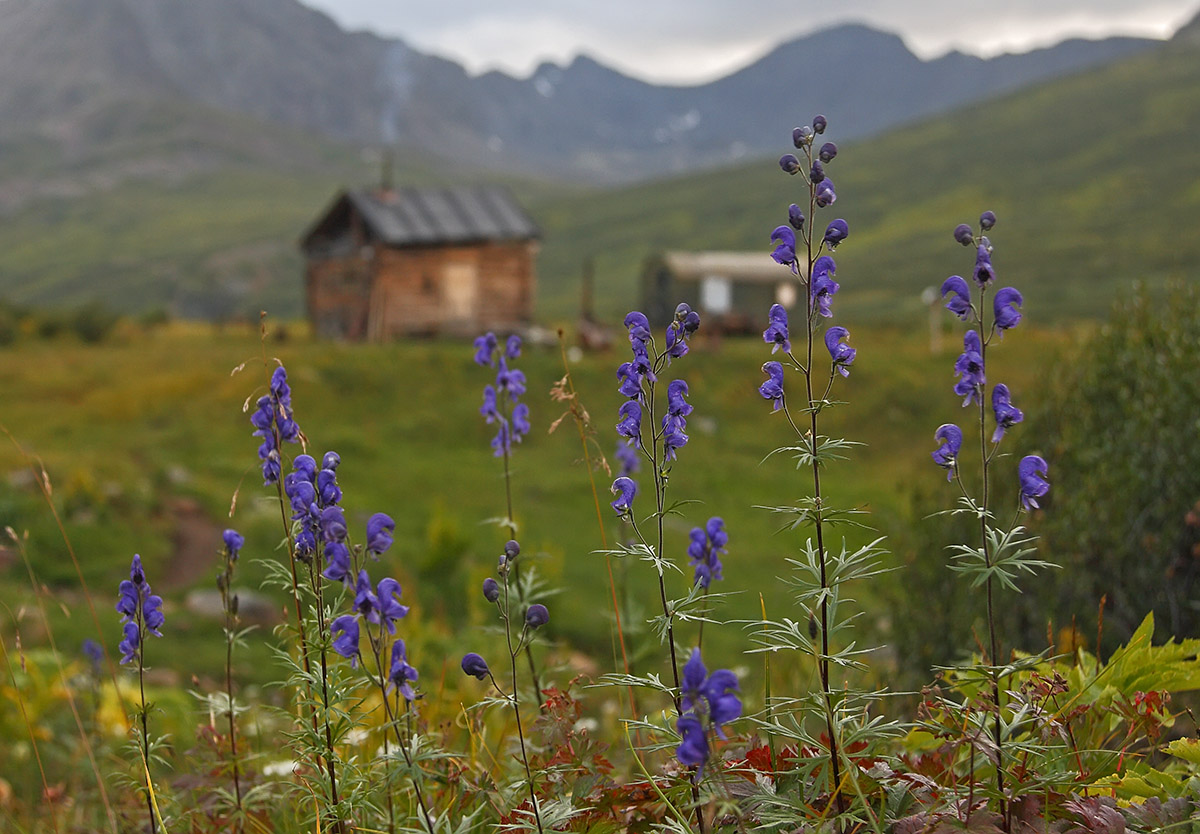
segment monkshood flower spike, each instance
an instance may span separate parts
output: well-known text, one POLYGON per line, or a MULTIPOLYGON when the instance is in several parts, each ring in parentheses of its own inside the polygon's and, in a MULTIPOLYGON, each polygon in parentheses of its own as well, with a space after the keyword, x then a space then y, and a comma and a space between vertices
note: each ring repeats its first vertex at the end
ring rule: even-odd
POLYGON ((701 657, 700 648, 695 648, 684 667, 681 697, 682 712, 675 726, 682 739, 675 755, 681 764, 697 767, 693 780, 699 782, 709 757, 708 731, 712 730, 720 739, 726 739, 723 727, 741 715, 742 705, 738 694, 739 684, 733 672, 721 668, 709 675, 701 657))
POLYGON ((140 555, 135 554, 131 561, 130 578, 119 583, 116 609, 122 616, 122 640, 118 647, 122 665, 136 661, 139 696, 140 737, 142 764, 147 780, 147 806, 152 832, 158 832, 158 822, 151 796, 153 787, 149 784, 151 760, 148 727, 148 711, 144 687, 145 658, 144 653, 144 637, 147 632, 162 637, 160 629, 165 623, 161 597, 154 595, 146 578, 140 555))

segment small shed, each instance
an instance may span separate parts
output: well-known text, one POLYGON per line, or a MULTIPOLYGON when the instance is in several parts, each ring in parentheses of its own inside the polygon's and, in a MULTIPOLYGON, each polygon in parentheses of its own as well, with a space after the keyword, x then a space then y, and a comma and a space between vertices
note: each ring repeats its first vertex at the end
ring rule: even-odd
POLYGON ((381 341, 409 335, 472 334, 484 330, 512 330, 532 322, 535 284, 534 264, 541 232, 505 188, 485 186, 460 186, 440 188, 356 189, 341 191, 305 234, 300 242, 304 254, 307 312, 315 334, 330 339, 381 341))
POLYGON ((685 302, 700 313, 706 326, 728 333, 749 333, 762 330, 766 324, 767 313, 772 304, 779 303, 790 310, 797 301, 800 284, 790 270, 775 261, 768 252, 712 251, 669 251, 647 258, 642 277, 642 308, 652 323, 660 326, 670 322, 678 303, 685 302))

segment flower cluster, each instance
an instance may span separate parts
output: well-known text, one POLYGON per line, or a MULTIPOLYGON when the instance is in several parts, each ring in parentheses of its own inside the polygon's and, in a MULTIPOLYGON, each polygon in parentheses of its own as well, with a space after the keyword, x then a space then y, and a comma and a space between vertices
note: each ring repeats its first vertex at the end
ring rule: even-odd
POLYGON ((509 336, 503 350, 499 349, 497 337, 489 332, 475 339, 474 346, 476 351, 474 361, 483 366, 497 367, 496 383, 486 385, 483 392, 483 402, 480 411, 488 424, 497 423, 497 433, 491 443, 495 457, 507 456, 511 451, 512 443, 521 441, 531 430, 528 405, 518 401, 526 391, 526 379, 524 373, 518 369, 509 367, 509 363, 520 357, 522 344, 520 337, 515 334, 509 336))
MULTIPOLYGON (((994 292, 991 326, 986 325, 984 300, 989 289, 996 279, 996 272, 992 263, 993 245, 984 232, 990 231, 996 223, 996 215, 989 210, 980 215, 978 235, 968 223, 957 226, 953 234, 956 241, 966 247, 975 247, 976 257, 973 278, 980 297, 978 306, 973 302, 971 288, 963 277, 953 274, 942 283, 941 293, 946 309, 970 325, 964 336, 964 350, 955 361, 954 370, 957 380, 953 390, 956 395, 963 397, 963 407, 977 402, 982 412, 986 394, 986 349, 993 334, 1000 334, 1017 326, 1022 318, 1023 297, 1016 288, 1002 287, 994 292)), ((1037 499, 1049 491, 1049 483, 1043 479, 1048 469, 1045 460, 1035 455, 1022 458, 1018 468, 1020 506, 1026 510, 1038 507, 1037 499)), ((1002 382, 993 387, 991 399, 995 428, 991 438, 992 445, 999 444, 1008 430, 1023 420, 1023 412, 1013 404, 1009 387, 1002 382)), ((963 432, 954 424, 943 424, 934 435, 940 445, 931 455, 936 464, 948 470, 947 479, 953 478, 957 464, 956 458, 963 442, 963 432)))
MULTIPOLYGON (((628 399, 618 409, 617 435, 625 439, 626 449, 617 451, 622 463, 622 474, 613 482, 612 491, 620 496, 611 506, 620 514, 626 514, 636 490, 636 485, 628 476, 636 470, 636 450, 643 449, 642 420, 651 403, 646 391, 657 382, 656 370, 673 359, 685 356, 689 350, 688 340, 699 329, 700 317, 686 302, 677 306, 673 319, 666 328, 665 349, 661 355, 655 355, 652 332, 647 317, 642 312, 632 311, 624 319, 633 356, 630 361, 622 363, 617 369, 618 391, 628 399)), ((694 409, 686 400, 689 390, 686 380, 676 379, 668 384, 666 412, 661 419, 661 433, 655 436, 663 441, 663 462, 676 460, 677 450, 687 444, 686 418, 694 409)))
POLYGON ((293 461, 293 471, 284 478, 283 487, 293 511, 292 520, 296 526, 295 549, 297 557, 305 561, 313 559, 321 548, 326 565, 323 575, 330 580, 347 582, 351 569, 349 548, 346 543, 347 525, 340 504, 342 493, 336 479, 336 469, 340 462, 339 456, 333 451, 324 454, 319 470, 314 458, 306 454, 299 455, 293 461))
MULTIPOLYGON (((360 619, 370 624, 380 626, 379 635, 385 630, 392 636, 396 633, 396 621, 406 616, 410 608, 400 603, 402 589, 398 581, 390 577, 386 577, 373 586, 367 570, 363 567, 358 573, 354 588, 353 613, 337 617, 331 624, 332 645, 335 652, 351 661, 352 666, 357 666, 359 655, 360 619)), ((406 681, 416 680, 416 672, 409 667, 412 673, 404 672, 406 681)), ((392 666, 396 666, 396 648, 394 644, 392 666)), ((403 643, 398 640, 400 654, 404 655, 403 643)), ((402 691, 404 684, 398 683, 402 691)))
MULTIPOLYGON (((806 216, 798 205, 792 203, 789 207, 787 225, 781 225, 772 230, 771 241, 775 246, 771 257, 800 277, 808 292, 807 315, 811 324, 815 317, 831 318, 833 298, 841 287, 834 278, 837 271, 836 263, 830 253, 849 236, 849 228, 845 219, 837 218, 827 224, 824 234, 818 242, 811 230, 805 230, 806 216), (802 264, 797 245, 799 233, 806 261, 802 264)), ((793 132, 793 144, 808 159, 810 212, 830 207, 837 199, 833 182, 824 169, 837 155, 837 146, 829 141, 814 151, 814 138, 825 131, 827 120, 822 116, 816 116, 811 126, 798 127, 793 132)), ((831 358, 831 371, 847 377, 857 351, 844 343, 849 337, 849 330, 836 325, 825 332, 824 341, 831 358)), ((787 310, 780 304, 774 304, 768 312, 768 326, 763 335, 764 341, 772 346, 772 354, 782 347, 785 353, 791 353, 787 310)), ((773 402, 774 411, 783 408, 783 365, 772 360, 761 367, 769 378, 759 387, 760 395, 773 402)), ((787 153, 780 160, 781 169, 792 175, 806 167, 795 154, 787 153)))
POLYGON ((300 434, 299 428, 293 417, 290 389, 285 368, 280 366, 273 372, 269 387, 269 393, 259 398, 254 411, 251 415, 251 423, 255 430, 252 435, 263 439, 258 451, 265 485, 277 483, 280 477, 281 471, 279 442, 296 442, 300 434))
POLYGON ((681 697, 681 714, 675 725, 682 740, 675 753, 680 764, 697 767, 695 779, 699 780, 710 755, 709 732, 713 730, 719 738, 725 739, 722 726, 741 715, 742 705, 737 692, 739 688, 736 676, 730 670, 716 670, 709 675, 702 659, 700 649, 696 647, 684 668, 681 697))
POLYGON ((719 517, 711 517, 703 528, 697 527, 691 530, 688 551, 691 566, 695 569, 694 582, 707 590, 713 580, 723 580, 722 565, 719 556, 726 553, 725 547, 728 542, 728 535, 725 530, 723 520, 719 517))
POLYGON ((121 580, 116 610, 122 615, 123 629, 123 639, 118 648, 122 655, 120 663, 124 664, 141 657, 140 650, 143 633, 148 632, 159 637, 163 636, 160 630, 165 621, 162 609, 163 598, 152 593, 151 587, 146 579, 139 554, 135 554, 132 560, 129 580, 121 580))

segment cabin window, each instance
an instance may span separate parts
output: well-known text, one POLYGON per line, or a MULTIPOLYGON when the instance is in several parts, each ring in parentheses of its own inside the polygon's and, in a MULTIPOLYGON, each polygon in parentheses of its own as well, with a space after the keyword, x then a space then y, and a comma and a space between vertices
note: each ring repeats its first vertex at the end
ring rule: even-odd
POLYGON ((732 287, 729 279, 721 276, 706 276, 703 280, 701 286, 701 307, 706 313, 723 315, 732 312, 732 287))

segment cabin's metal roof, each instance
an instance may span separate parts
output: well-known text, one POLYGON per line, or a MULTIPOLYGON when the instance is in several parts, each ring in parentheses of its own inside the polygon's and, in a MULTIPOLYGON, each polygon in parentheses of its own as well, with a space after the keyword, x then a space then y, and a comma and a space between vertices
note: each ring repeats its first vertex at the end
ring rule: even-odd
POLYGON ((353 189, 345 191, 345 197, 382 242, 389 246, 440 245, 496 240, 520 240, 540 238, 540 230, 505 188, 493 186, 453 186, 440 188, 353 189))
POLYGON ((740 282, 763 283, 775 283, 786 282, 792 278, 787 268, 776 262, 767 251, 752 252, 732 251, 668 251, 661 254, 661 260, 676 280, 699 281, 708 278, 724 278, 740 282))

